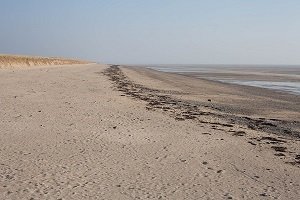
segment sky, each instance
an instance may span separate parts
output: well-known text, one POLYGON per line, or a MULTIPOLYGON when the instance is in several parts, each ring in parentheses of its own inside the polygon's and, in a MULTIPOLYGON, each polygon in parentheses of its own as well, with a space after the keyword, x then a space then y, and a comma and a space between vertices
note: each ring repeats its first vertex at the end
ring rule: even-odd
POLYGON ((105 63, 126 64, 274 64, 278 65, 285 64, 300 64, 300 0, 294 0, 41 0, 0 0, 0 54, 17 54, 77 58, 105 63))

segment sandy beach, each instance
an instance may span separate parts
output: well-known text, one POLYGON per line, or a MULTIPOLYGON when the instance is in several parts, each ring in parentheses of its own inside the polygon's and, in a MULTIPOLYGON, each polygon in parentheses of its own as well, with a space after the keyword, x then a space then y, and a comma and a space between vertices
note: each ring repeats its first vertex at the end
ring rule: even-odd
POLYGON ((0 199, 144 199, 300 199, 300 96, 280 93, 265 89, 221 83, 187 76, 134 67, 127 67, 96 64, 77 64, 61 66, 40 66, 23 69, 13 68, 0 70, 0 199))

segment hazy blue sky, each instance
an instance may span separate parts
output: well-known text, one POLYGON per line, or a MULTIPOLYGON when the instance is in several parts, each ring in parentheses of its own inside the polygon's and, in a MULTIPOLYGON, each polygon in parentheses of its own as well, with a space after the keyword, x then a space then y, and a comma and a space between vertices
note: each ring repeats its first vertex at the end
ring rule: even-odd
POLYGON ((187 64, 217 64, 300 64, 300 0, 294 0, 0 0, 0 53, 24 54, 54 56, 75 57, 109 63, 145 63, 154 64, 158 63, 187 64))

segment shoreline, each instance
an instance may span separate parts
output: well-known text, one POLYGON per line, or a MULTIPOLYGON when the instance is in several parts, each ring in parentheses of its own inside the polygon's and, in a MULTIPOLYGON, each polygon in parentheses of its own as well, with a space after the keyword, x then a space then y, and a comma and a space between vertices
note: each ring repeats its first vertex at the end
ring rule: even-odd
POLYGON ((232 78, 232 74, 226 74, 226 76, 223 74, 218 75, 214 74, 201 73, 197 72, 193 73, 178 73, 174 72, 177 74, 195 78, 208 80, 210 81, 214 81, 227 84, 231 84, 235 85, 252 87, 265 89, 270 90, 274 92, 286 94, 299 96, 300 94, 300 85, 299 79, 293 79, 291 78, 290 80, 273 77, 269 77, 263 76, 263 78, 259 78, 258 76, 254 76, 250 81, 249 77, 246 79, 242 77, 236 78, 232 78), (204 76, 208 75, 208 77, 204 76))
MULTIPOLYGON (((173 118, 180 120, 191 119, 195 119, 197 115, 213 115, 216 119, 219 118, 228 121, 245 125, 252 129, 261 130, 272 133, 286 136, 291 137, 300 138, 300 133, 298 130, 300 127, 300 121, 288 121, 276 119, 273 118, 269 119, 262 117, 257 118, 249 116, 239 116, 234 113, 226 112, 228 110, 219 108, 216 106, 212 105, 213 103, 211 99, 208 100, 209 104, 201 104, 200 102, 184 101, 184 99, 176 98, 176 96, 172 97, 172 94, 176 94, 176 91, 171 91, 159 90, 151 88, 146 87, 143 85, 136 84, 131 81, 126 76, 118 66, 113 66, 106 71, 105 75, 109 76, 114 83, 115 83, 118 90, 124 92, 125 94, 144 101, 148 102, 148 107, 145 108, 149 109, 160 108, 165 111, 169 110, 172 105, 179 105, 180 109, 185 110, 184 112, 189 114, 185 116, 177 115, 179 116, 174 115, 173 118), (290 123, 294 123, 297 130, 291 131, 290 127, 283 125, 289 125, 290 123), (148 96, 152 97, 157 94, 157 98, 149 98, 148 96), (203 112, 202 110, 206 110, 208 112, 203 112), (165 101, 171 101, 169 103, 165 101)), ((183 94, 185 95, 189 93, 177 92, 177 95, 183 94)), ((218 124, 229 127, 231 126, 228 124, 218 124)), ((202 121, 202 123, 208 123, 203 121, 202 121)), ((235 84, 229 84, 230 86, 235 84)))
POLYGON ((265 118, 275 118, 283 120, 291 120, 300 118, 300 96, 293 94, 280 91, 275 91, 270 89, 245 85, 241 85, 202 78, 195 77, 184 74, 179 74, 171 72, 163 72, 152 69, 137 67, 125 66, 121 66, 124 73, 133 81, 144 85, 142 78, 137 78, 134 76, 142 76, 145 80, 152 79, 152 80, 147 81, 145 85, 155 89, 159 89, 163 90, 167 87, 174 91, 183 91, 187 92, 189 97, 184 97, 188 95, 177 96, 177 97, 189 100, 199 101, 203 103, 207 102, 207 99, 215 100, 213 103, 220 106, 221 109, 225 109, 226 112, 233 112, 233 114, 242 115, 252 115, 258 118, 260 117, 265 118), (252 104, 254 109, 263 109, 257 112, 248 109, 252 104), (278 113, 271 113, 276 109, 283 112, 283 115, 278 115, 278 113), (164 87, 158 85, 163 83, 164 87), (272 104, 267 104, 268 100, 272 104), (264 109, 265 105, 268 109, 264 109), (275 114, 275 117, 270 115, 275 114), (131 70, 134 73, 130 73, 131 70))
MULTIPOLYGON (((272 118, 259 117, 255 117, 247 115, 239 115, 229 112, 225 109, 221 109, 214 105, 211 99, 208 100, 210 104, 202 104, 196 101, 189 101, 182 98, 178 98, 178 95, 189 95, 189 93, 171 90, 165 90, 150 88, 144 85, 138 84, 134 82, 127 76, 131 70, 138 75, 145 74, 152 78, 151 73, 149 74, 144 70, 128 67, 124 67, 117 65, 112 65, 104 71, 104 75, 108 76, 115 86, 117 91, 124 93, 122 96, 132 97, 134 99, 141 100, 147 103, 145 107, 148 110, 160 111, 168 115, 178 121, 183 121, 190 120, 195 121, 200 124, 206 124, 210 125, 212 129, 227 131, 233 135, 244 136, 246 135, 245 130, 252 130, 266 133, 270 136, 260 137, 253 137, 247 138, 249 144, 256 145, 263 145, 267 140, 267 144, 276 144, 285 143, 289 140, 300 141, 300 122, 291 120, 291 121, 272 118)), ((287 147, 284 147, 284 151, 280 146, 272 146, 271 148, 281 152, 288 152, 287 147)), ((300 161, 296 159, 295 162, 290 162, 291 164, 300 166, 300 161)), ((158 71, 153 70, 156 74, 165 74, 158 71)), ((229 87, 236 84, 228 84, 229 87)), ((272 91, 273 96, 277 94, 272 91)), ((143 80, 144 77, 138 77, 143 80)), ((211 82, 219 82, 215 81, 208 81, 211 82)), ((298 158, 298 153, 295 157, 298 158)), ((242 88, 244 86, 238 86, 242 88)))
POLYGON ((263 88, 270 89, 274 91, 283 92, 290 94, 298 95, 299 97, 300 91, 300 70, 299 66, 288 66, 282 69, 277 66, 265 66, 257 67, 257 65, 250 66, 244 65, 237 66, 209 65, 181 66, 172 65, 163 67, 159 65, 157 66, 151 66, 146 68, 157 70, 164 72, 168 72, 182 75, 186 75, 190 77, 201 78, 208 80, 213 80, 225 83, 231 83, 241 85, 251 86, 263 88))

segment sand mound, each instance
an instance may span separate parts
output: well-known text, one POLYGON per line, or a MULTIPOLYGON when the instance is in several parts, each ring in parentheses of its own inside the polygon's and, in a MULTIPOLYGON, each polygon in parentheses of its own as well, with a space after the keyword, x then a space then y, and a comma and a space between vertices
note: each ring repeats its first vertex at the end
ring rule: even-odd
POLYGON ((0 69, 5 69, 18 68, 34 66, 44 66, 59 65, 63 65, 82 64, 87 64, 90 62, 77 60, 59 58, 43 57, 22 56, 12 55, 0 55, 0 69))

